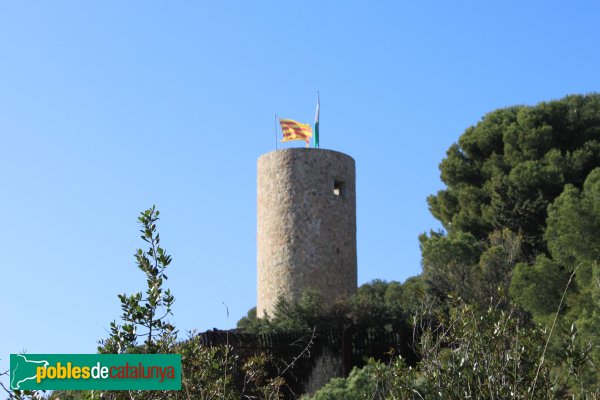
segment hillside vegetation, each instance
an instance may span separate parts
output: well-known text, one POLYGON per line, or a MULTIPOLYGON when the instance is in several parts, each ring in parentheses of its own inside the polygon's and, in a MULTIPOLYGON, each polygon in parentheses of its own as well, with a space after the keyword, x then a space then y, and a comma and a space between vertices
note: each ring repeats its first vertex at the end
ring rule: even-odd
MULTIPOLYGON (((600 139, 600 94, 575 95, 533 106, 516 106, 493 111, 463 133, 448 150, 439 167, 445 188, 427 198, 430 210, 444 228, 420 235, 423 273, 402 283, 377 280, 361 286, 351 299, 327 308, 316 293, 308 291, 297 304, 281 299, 271 319, 257 317, 254 308, 237 325, 245 332, 340 331, 351 325, 374 331, 401 331, 410 333, 414 361, 393 353, 386 363, 373 358, 344 378, 335 378, 311 398, 316 400, 333 399, 600 399, 600 139)), ((103 399, 152 399, 281 398, 285 383, 281 377, 267 375, 266 366, 271 361, 262 355, 245 361, 243 369, 245 386, 241 392, 232 382, 233 357, 229 347, 207 348, 199 344, 194 334, 181 341, 176 328, 167 321, 175 297, 162 288, 171 259, 161 247, 156 227, 159 213, 153 208, 141 213, 142 236, 150 248, 136 252, 136 260, 148 283, 146 294, 120 295, 123 313, 120 321, 111 323, 111 335, 100 343, 99 352, 182 353, 184 389, 180 392, 103 392, 103 399)), ((92 392, 54 393, 52 399, 73 399, 99 398, 92 392)), ((44 394, 9 393, 9 398, 40 397, 44 394)))

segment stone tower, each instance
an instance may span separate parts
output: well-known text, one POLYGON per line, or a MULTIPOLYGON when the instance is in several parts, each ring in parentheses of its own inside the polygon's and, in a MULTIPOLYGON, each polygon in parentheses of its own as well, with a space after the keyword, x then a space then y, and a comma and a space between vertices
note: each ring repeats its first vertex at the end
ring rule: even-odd
POLYGON ((310 148, 289 148, 264 154, 258 160, 258 193, 257 206, 258 210, 257 260, 258 278, 257 315, 261 317, 265 311, 272 317, 275 304, 279 296, 297 301, 306 289, 317 290, 328 305, 355 293, 357 286, 355 162, 350 156, 335 151, 310 148))

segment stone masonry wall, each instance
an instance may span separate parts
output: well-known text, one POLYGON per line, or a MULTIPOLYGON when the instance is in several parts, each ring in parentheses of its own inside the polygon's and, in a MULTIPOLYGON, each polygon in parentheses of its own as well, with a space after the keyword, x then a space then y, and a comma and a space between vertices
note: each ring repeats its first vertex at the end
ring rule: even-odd
POLYGON ((355 164, 351 157, 335 151, 310 148, 289 148, 264 154, 258 160, 258 217, 257 256, 258 284, 257 315, 262 317, 264 311, 273 316, 273 309, 279 295, 291 300, 298 300, 303 292, 309 288, 318 291, 328 304, 347 297, 357 290, 355 164))

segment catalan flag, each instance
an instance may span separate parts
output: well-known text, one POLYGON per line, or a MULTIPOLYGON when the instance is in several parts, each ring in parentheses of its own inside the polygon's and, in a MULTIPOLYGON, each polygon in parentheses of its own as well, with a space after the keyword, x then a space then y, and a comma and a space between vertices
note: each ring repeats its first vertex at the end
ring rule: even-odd
POLYGON ((287 119, 279 119, 283 134, 283 138, 282 142, 290 141, 295 140, 302 140, 306 141, 308 147, 309 142, 312 135, 312 129, 309 124, 300 123, 296 121, 287 119))

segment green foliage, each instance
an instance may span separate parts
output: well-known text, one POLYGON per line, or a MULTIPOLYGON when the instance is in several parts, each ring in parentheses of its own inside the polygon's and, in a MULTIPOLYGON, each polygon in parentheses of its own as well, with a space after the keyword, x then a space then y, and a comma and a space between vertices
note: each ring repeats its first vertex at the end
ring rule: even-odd
POLYGON ((92 400, 100 398, 100 394, 95 391, 53 391, 52 395, 47 399, 52 400, 92 400))
POLYGON ((482 251, 480 242, 471 234, 458 231, 447 236, 440 233, 431 232, 430 236, 421 235, 420 239, 423 262, 423 275, 432 294, 437 298, 443 299, 449 293, 458 293, 465 299, 472 300, 476 296, 465 292, 471 289, 474 283, 476 266, 482 251))
MULTIPOLYGON (((29 399, 34 400, 39 400, 50 399, 47 394, 43 391, 21 390, 16 390, 12 391, 7 389, 2 385, 2 389, 8 394, 8 400, 25 400, 29 399)), ((0 374, 3 375, 7 375, 8 377, 8 372, 0 374)))
MULTIPOLYGON (((556 326, 557 330, 568 331, 572 325, 578 333, 578 344, 583 347, 591 344, 590 357, 596 364, 600 363, 600 271, 597 263, 600 252, 600 116, 600 94, 590 94, 582 96, 569 96, 557 101, 541 103, 533 107, 520 106, 497 110, 488 114, 475 126, 468 128, 450 149, 440 165, 441 176, 447 188, 428 198, 431 212, 442 224, 446 232, 421 235, 423 274, 428 286, 428 292, 442 304, 447 303, 447 294, 459 296, 471 304, 485 305, 492 298, 501 309, 508 310, 507 293, 539 323, 556 326)), ((550 341, 547 357, 558 357, 563 346, 556 337, 550 341)), ((597 370, 587 369, 589 381, 595 381, 590 376, 598 376, 597 370)))
POLYGON ((282 387, 285 382, 280 376, 270 377, 266 370, 272 360, 263 354, 259 354, 251 357, 240 364, 237 358, 232 351, 231 347, 226 346, 220 347, 206 347, 202 346, 197 335, 191 333, 189 339, 180 343, 173 349, 182 356, 182 364, 183 388, 181 392, 171 393, 169 399, 238 399, 242 398, 253 399, 263 399, 276 400, 282 397, 282 387), (244 376, 242 390, 234 385, 233 376, 235 365, 240 365, 244 376))
MULTIPOLYGON (((534 265, 518 264, 512 283, 511 292, 514 298, 540 321, 548 320, 560 301, 571 275, 574 274, 575 283, 570 285, 563 302, 561 324, 563 328, 574 324, 585 341, 592 344, 591 356, 595 359, 596 363, 600 362, 600 269, 598 262, 600 253, 600 167, 590 173, 585 182, 581 191, 573 185, 567 185, 562 194, 549 206, 547 227, 545 236, 552 259, 542 256, 538 256, 534 265)), ((595 375, 598 382, 597 371, 592 371, 590 375, 595 375)))
POLYGON ((374 366, 370 365, 361 368, 354 368, 347 378, 332 378, 324 387, 317 391, 311 399, 314 400, 336 400, 340 399, 351 400, 360 400, 364 399, 366 394, 374 393, 376 390, 376 383, 371 379, 371 375, 375 373, 374 366))
POLYGON ((449 293, 462 298, 467 302, 475 304, 487 304, 492 298, 497 301, 504 300, 509 289, 512 271, 520 253, 521 245, 521 237, 506 229, 502 231, 495 231, 490 234, 485 244, 475 238, 472 234, 458 231, 445 235, 433 232, 428 236, 424 235, 420 237, 423 262, 423 278, 427 284, 427 292, 441 303, 445 302, 449 293))
POLYGON ((514 308, 503 310, 496 305, 482 310, 467 304, 460 299, 453 302, 449 313, 441 315, 432 309, 432 314, 418 321, 425 328, 416 346, 422 358, 415 368, 407 366, 402 358, 396 357, 387 365, 371 360, 364 369, 355 369, 347 379, 335 378, 310 399, 316 400, 327 399, 464 399, 505 399, 558 399, 577 394, 583 398, 595 399, 600 397, 600 387, 584 382, 582 371, 589 366, 589 348, 582 348, 579 344, 576 331, 558 333, 561 355, 560 362, 549 361, 545 356, 545 346, 551 333, 540 326, 524 326, 514 308), (569 387, 576 387, 578 391, 572 392, 569 387))
POLYGON ((302 294, 298 302, 289 301, 283 298, 279 298, 275 305, 274 312, 273 321, 271 325, 274 331, 311 331, 316 325, 324 330, 332 328, 329 317, 331 315, 329 310, 323 305, 325 304, 322 298, 316 291, 310 290, 306 290, 302 294))
POLYGON ((316 327, 321 330, 336 329, 341 320, 337 309, 330 309, 325 307, 321 297, 316 291, 308 290, 302 294, 301 299, 297 302, 289 301, 281 296, 276 303, 272 319, 265 316, 261 318, 256 316, 256 308, 253 308, 248 311, 247 316, 238 321, 237 327, 247 332, 260 333, 289 332, 287 331, 303 331, 310 332, 316 327))
POLYGON ((218 399, 236 399, 237 394, 232 382, 232 375, 233 369, 236 359, 232 356, 230 347, 215 347, 207 348, 202 346, 198 339, 197 335, 190 333, 188 339, 179 343, 173 348, 174 352, 182 355, 182 392, 181 398, 218 399))
POLYGON ((228 346, 216 347, 204 347, 199 340, 199 336, 190 331, 188 338, 175 344, 171 349, 173 353, 182 354, 182 391, 159 392, 155 391, 133 392, 105 392, 101 393, 90 391, 81 391, 67 392, 55 391, 49 399, 89 400, 101 398, 118 400, 125 399, 154 399, 177 400, 199 399, 203 400, 214 399, 231 399, 250 398, 275 400, 281 398, 281 388, 284 383, 280 377, 268 378, 265 369, 269 360, 263 355, 257 355, 242 363, 242 367, 244 374, 244 386, 241 392, 233 383, 233 375, 234 367, 239 361, 228 346))
POLYGON ((532 312, 536 316, 549 316, 558 310, 561 297, 569 277, 569 273, 563 268, 544 255, 539 255, 535 264, 519 263, 515 268, 510 291, 511 295, 517 302, 527 310, 532 312))
POLYGON ((377 325, 381 319, 388 319, 395 314, 402 314, 401 302, 402 298, 402 285, 397 282, 387 282, 380 280, 374 280, 359 287, 356 294, 350 300, 350 306, 353 316, 358 323, 368 326, 373 326, 377 325))
POLYGON ((546 236, 553 259, 569 272, 577 268, 574 285, 567 298, 568 321, 574 321, 582 333, 588 333, 593 336, 596 349, 595 353, 600 361, 600 341, 598 337, 600 333, 600 267, 598 263, 600 259, 600 167, 589 173, 581 192, 573 186, 569 185, 549 209, 548 226, 546 236))
POLYGON ((336 304, 327 308, 318 293, 310 290, 305 291, 298 302, 289 301, 283 298, 278 299, 273 316, 269 318, 257 318, 255 307, 249 310, 247 316, 238 321, 237 327, 248 332, 261 333, 296 331, 310 332, 315 329, 320 332, 341 332, 350 324, 372 331, 391 331, 405 328, 407 317, 422 307, 425 301, 425 282, 419 277, 411 277, 404 283, 376 280, 363 284, 347 302, 336 304))
POLYGON ((242 398, 249 399, 258 399, 273 400, 283 398, 282 388, 285 383, 284 379, 280 376, 268 379, 267 366, 274 361, 262 353, 250 358, 244 363, 243 370, 245 374, 243 391, 240 394, 242 398))
POLYGON ((421 386, 425 397, 441 393, 440 398, 530 398, 533 393, 534 398, 548 398, 551 391, 550 369, 548 365, 539 363, 543 355, 545 332, 538 328, 525 329, 512 311, 504 311, 493 306, 482 312, 465 304, 458 304, 447 318, 442 319, 438 325, 426 330, 421 337, 419 348, 422 358, 418 368, 422 381, 421 386), (532 393, 535 381, 536 392, 532 393))
POLYGON ((119 325, 115 322, 111 322, 111 336, 106 340, 100 342, 99 352, 106 353, 140 352, 147 353, 168 353, 176 338, 177 333, 172 325, 165 320, 167 316, 172 315, 172 306, 175 300, 169 289, 163 290, 163 284, 168 278, 165 271, 171 262, 171 258, 160 245, 160 236, 157 230, 156 223, 159 219, 160 212, 153 207, 139 214, 138 222, 142 225, 141 238, 149 244, 148 251, 138 249, 135 254, 138 267, 146 276, 147 289, 144 296, 141 292, 128 296, 124 294, 118 295, 123 313, 121 317, 123 325, 119 325), (139 347, 138 338, 144 338, 143 346, 139 347))
POLYGON ((426 296, 426 284, 424 279, 420 276, 414 276, 407 279, 403 282, 401 288, 400 304, 407 315, 413 315, 419 310, 427 304, 426 296))
MULTIPOLYGON (((168 279, 165 271, 171 262, 171 258, 160 245, 160 239, 156 224, 159 218, 159 212, 153 207, 141 213, 138 220, 142 226, 142 239, 149 244, 148 251, 138 249, 135 254, 138 267, 145 274, 147 287, 144 296, 141 292, 128 296, 124 294, 118 296, 121 302, 123 326, 119 325, 115 322, 111 323, 111 336, 102 342, 98 349, 102 353, 142 352, 147 353, 174 353, 182 355, 182 391, 102 392, 102 398, 118 400, 127 399, 238 399, 244 396, 260 396, 265 399, 280 399, 282 381, 280 377, 265 379, 266 358, 257 356, 249 360, 242 360, 241 366, 246 374, 243 391, 239 391, 234 384, 233 377, 234 365, 239 362, 228 346, 216 347, 208 347, 202 346, 197 335, 191 332, 187 340, 176 342, 176 328, 166 321, 166 317, 172 314, 173 296, 168 289, 163 290, 163 283, 168 279), (138 342, 138 338, 144 338, 143 344, 138 342)), ((78 392, 76 399, 87 399, 93 392, 78 392)))
POLYGON ((497 110, 486 115, 476 126, 468 128, 459 139, 457 144, 452 145, 440 165, 441 177, 447 188, 428 198, 431 213, 441 222, 448 233, 467 232, 480 241, 486 241, 490 233, 507 228, 523 238, 521 261, 534 259, 537 254, 546 253, 546 245, 543 237, 548 205, 562 192, 564 185, 569 183, 580 188, 589 172, 600 164, 600 97, 597 93, 584 96, 569 96, 557 101, 541 103, 534 107, 520 106, 497 110))
POLYGON ((254 325, 257 319, 257 311, 255 306, 248 311, 246 316, 242 317, 237 323, 236 325, 238 329, 246 330, 248 331, 253 330, 254 325))

